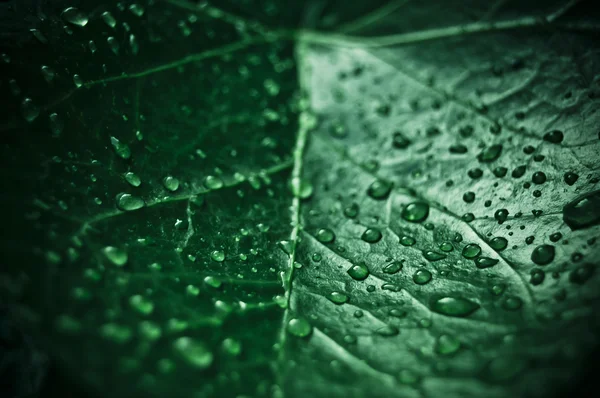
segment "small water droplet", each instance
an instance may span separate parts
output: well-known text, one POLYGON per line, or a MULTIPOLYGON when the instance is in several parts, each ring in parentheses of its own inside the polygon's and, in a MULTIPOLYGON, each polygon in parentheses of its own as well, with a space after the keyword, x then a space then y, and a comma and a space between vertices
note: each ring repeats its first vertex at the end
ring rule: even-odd
POLYGON ((555 144, 559 144, 563 141, 564 137, 564 135, 562 131, 558 130, 554 130, 547 133, 543 136, 544 141, 546 141, 555 144))
POLYGON ((354 203, 353 203, 345 208, 344 209, 344 215, 347 217, 352 219, 357 217, 359 213, 359 208, 358 204, 354 203))
POLYGON ((203 183, 206 188, 210 190, 216 190, 222 188, 224 185, 223 181, 218 177, 210 175, 205 178, 203 183))
POLYGON ((509 213, 507 209, 500 209, 495 212, 494 217, 498 222, 500 224, 504 223, 507 220, 508 216, 509 213))
POLYGON ((168 176, 163 179, 163 186, 168 190, 172 192, 176 192, 179 187, 180 183, 178 179, 172 176, 168 176))
POLYGON ((502 303, 502 308, 508 311, 515 311, 521 308, 523 303, 521 299, 517 297, 511 296, 507 297, 506 297, 502 303))
POLYGON ((492 248, 497 251, 501 251, 505 249, 507 247, 508 243, 507 239, 503 237, 493 237, 495 238, 491 239, 489 243, 492 248))
POLYGON ((455 353, 459 350, 461 346, 461 342, 455 336, 451 335, 443 334, 437 340, 435 349, 438 354, 443 355, 451 355, 455 353))
POLYGON ((125 175, 125 178, 127 182, 131 185, 135 187, 139 187, 141 184, 141 179, 135 173, 131 172, 127 172, 125 175))
POLYGON ((111 140, 111 144, 116 154, 123 159, 129 159, 131 155, 131 151, 128 145, 122 142, 118 139, 113 136, 109 139, 111 140))
POLYGON ((143 315, 148 315, 152 313, 154 309, 154 304, 148 299, 140 295, 134 295, 129 298, 129 303, 132 308, 138 312, 143 315))
POLYGON ((348 300, 348 296, 340 292, 335 292, 335 291, 328 294, 327 298, 332 302, 339 305, 339 304, 343 304, 347 302, 348 300))
POLYGON ((117 22, 116 20, 109 11, 106 11, 102 13, 101 16, 106 25, 110 27, 111 28, 115 28, 117 22))
POLYGON ((475 259, 476 268, 483 269, 491 267, 495 265, 499 262, 499 260, 490 258, 488 257, 479 257, 475 259))
POLYGON ((432 251, 423 251, 422 253, 425 258, 426 259, 431 262, 438 261, 446 258, 448 256, 445 254, 432 251))
POLYGON ((106 246, 102 251, 106 258, 115 265, 121 267, 127 263, 128 259, 128 253, 123 250, 119 248, 111 246, 106 246))
POLYGON ((502 152, 503 148, 501 144, 496 144, 488 147, 481 152, 477 157, 478 160, 483 163, 488 163, 493 162, 499 158, 502 152))
POLYGON ((22 114, 26 121, 31 123, 38 117, 40 113, 40 109, 33 102, 32 98, 24 98, 21 104, 21 108, 22 114))
POLYGON ((572 172, 566 172, 564 175, 564 181, 567 185, 572 186, 577 181, 579 177, 576 173, 572 172))
POLYGON ((413 246, 416 242, 416 241, 413 237, 407 236, 402 236, 400 239, 400 243, 404 246, 413 246))
POLYGON ((582 264, 569 273, 569 282, 580 285, 584 284, 587 280, 591 278, 594 273, 594 266, 591 264, 582 264))

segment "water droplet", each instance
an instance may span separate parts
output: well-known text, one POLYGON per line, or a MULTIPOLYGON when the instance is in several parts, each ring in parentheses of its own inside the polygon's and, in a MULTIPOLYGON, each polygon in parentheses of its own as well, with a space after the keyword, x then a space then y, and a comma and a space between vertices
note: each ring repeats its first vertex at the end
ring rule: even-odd
POLYGON ((476 268, 483 269, 491 267, 495 265, 499 262, 499 260, 490 258, 488 257, 479 257, 475 259, 476 268))
POLYGON ((460 297, 444 297, 437 300, 432 303, 431 308, 433 311, 444 315, 458 317, 465 317, 470 315, 478 309, 480 308, 479 304, 464 298, 460 297))
POLYGON ((31 123, 32 122, 38 117, 40 113, 40 109, 34 104, 31 98, 24 98, 21 104, 21 108, 22 114, 26 121, 31 123))
POLYGON ((109 11, 106 11, 102 13, 101 16, 106 25, 110 27, 111 28, 115 28, 117 22, 116 20, 109 11))
POLYGON ((399 132, 395 132, 393 136, 392 144, 394 148, 402 149, 406 149, 411 143, 411 142, 403 133, 399 132))
POLYGON ((138 54, 139 50, 139 45, 136 37, 134 34, 130 34, 129 37, 129 44, 132 54, 138 54))
POLYGON ((233 356, 237 356, 241 353, 242 349, 242 345, 241 345, 240 341, 237 340, 233 338, 227 338, 223 340, 222 345, 223 351, 229 355, 233 356))
POLYGON ((503 237, 494 237, 494 238, 490 240, 489 244, 493 249, 497 251, 501 251, 505 249, 507 247, 508 243, 507 239, 503 237))
POLYGON ((319 242, 324 243, 332 243, 335 239, 335 235, 333 231, 327 228, 322 228, 317 231, 316 238, 319 242))
POLYGON ((126 343, 131 339, 132 335, 131 329, 125 326, 114 323, 107 323, 101 326, 100 331, 101 336, 110 341, 120 344, 126 343))
POLYGON ((385 337, 389 337, 393 336, 398 335, 400 331, 397 327, 391 325, 387 325, 382 327, 375 330, 375 333, 385 337))
POLYGON ((350 204, 352 205, 347 206, 344 210, 344 215, 347 217, 352 219, 357 217, 359 213, 359 208, 358 204, 354 203, 350 204))
POLYGON ((78 9, 74 7, 69 7, 62 12, 61 17, 66 21, 72 24, 78 26, 83 27, 88 24, 88 19, 87 15, 78 9))
POLYGON ((573 230, 583 229, 600 223, 600 189, 580 196, 568 203, 563 208, 563 221, 573 230))
POLYGON ((492 162, 496 160, 500 157, 503 148, 501 144, 496 144, 488 147, 481 152, 477 157, 478 160, 483 163, 488 163, 492 162))
POLYGON ((475 193, 470 191, 463 194, 463 201, 467 202, 465 203, 470 203, 474 202, 475 198, 475 193))
POLYGON ((135 3, 132 3, 128 8, 131 13, 138 17, 139 17, 143 16, 144 12, 144 8, 142 6, 135 3))
POLYGON ((533 251, 531 255, 531 259, 535 264, 543 266, 549 264, 554 260, 555 254, 555 248, 551 245, 545 244, 536 247, 533 251))
POLYGON ((204 283, 213 288, 218 289, 222 284, 221 280, 215 277, 211 276, 208 276, 203 279, 204 283))
POLYGON ((567 185, 572 186, 577 181, 579 177, 576 173, 572 172, 568 172, 564 174, 564 181, 567 185))
POLYGON ((460 349, 461 345, 460 341, 454 336, 445 334, 440 336, 437 340, 435 349, 438 354, 443 355, 451 355, 455 353, 460 349))
POLYGON ((411 246, 415 244, 416 242, 416 241, 413 237, 407 236, 402 236, 400 239, 400 243, 404 246, 411 246))
POLYGON ((127 182, 131 185, 135 187, 139 187, 141 184, 141 179, 135 173, 131 172, 127 172, 125 175, 125 178, 127 182))
POLYGON ((348 296, 340 292, 331 292, 327 297, 330 301, 336 304, 343 304, 347 302, 348 300, 348 296))
POLYGON ((462 253, 463 257, 467 258, 468 259, 472 259, 480 255, 481 253, 481 248, 479 245, 475 244, 468 244, 463 248, 462 253))
POLYGON ((493 172, 494 176, 498 178, 502 178, 505 177, 508 171, 509 170, 505 167, 500 166, 495 168, 494 168, 492 172, 493 172))
POLYGON ((392 189, 392 184, 381 180, 376 180, 371 184, 367 190, 367 195, 376 200, 382 200, 387 199, 392 189))
POLYGON ((589 279, 591 278, 594 273, 594 266, 591 264, 582 264, 569 273, 569 282, 581 285, 585 283, 589 279))
POLYGON ((429 214, 429 205, 424 202, 413 202, 404 207, 402 211, 401 216, 404 220, 411 222, 422 222, 426 220, 429 214))
POLYGON ((438 253, 433 251, 423 251, 422 254, 428 261, 432 262, 441 260, 446 258, 448 256, 442 253, 438 253))
POLYGON ((139 209, 145 206, 144 200, 138 197, 134 196, 130 194, 120 193, 122 194, 117 195, 116 201, 118 209, 125 211, 131 211, 139 209))
POLYGON ((49 116, 49 120, 50 132, 51 130, 53 136, 56 137, 60 136, 64 127, 64 123, 62 121, 56 113, 51 113, 49 116))
POLYGON ((288 322, 287 329, 288 333, 294 336, 299 337, 305 337, 309 335, 312 331, 312 327, 306 319, 302 318, 293 318, 288 322))
POLYGON ((518 166, 512 171, 511 176, 516 179, 520 178, 524 175, 526 171, 526 166, 524 165, 520 165, 522 166, 518 166))
POLYGON ((530 276, 530 283, 533 285, 539 285, 544 281, 545 277, 545 273, 543 270, 539 269, 535 269, 531 271, 530 276))
POLYGON ((313 193, 313 185, 307 180, 297 178, 290 180, 290 187, 293 195, 301 199, 307 199, 311 197, 313 193))
POLYGON ((152 313, 154 309, 154 304, 148 299, 140 295, 134 295, 129 298, 129 303, 132 308, 141 314, 148 315, 152 313))
POLYGON ((512 296, 508 296, 510 297, 506 297, 502 303, 502 308, 509 311, 515 311, 521 308, 522 306, 522 301, 520 298, 512 296))
POLYGON ((223 251, 217 250, 215 250, 211 252, 211 259, 214 261, 219 262, 223 262, 225 258, 225 255, 223 251))
POLYGON ((363 262, 360 263, 349 268, 347 272, 353 279, 358 280, 362 280, 366 279, 369 275, 370 273, 367 265, 363 262))
POLYGON ((538 171, 539 172, 535 172, 532 177, 532 182, 536 184, 542 184, 546 182, 547 178, 544 172, 538 171))
POLYGON ((382 232, 377 229, 373 228, 369 228, 362 234, 361 239, 364 241, 368 243, 376 243, 380 241, 382 237, 382 232))
POLYGON ((559 144, 563 141, 564 137, 564 135, 562 131, 558 130, 554 130, 547 133, 543 136, 544 141, 546 141, 555 144, 559 144))
POLYGON ((121 267, 127 263, 128 259, 128 253, 123 250, 119 248, 111 246, 108 246, 102 249, 103 253, 107 259, 115 265, 121 267))
POLYGON ((172 176, 168 176, 163 179, 163 186, 168 190, 172 192, 176 192, 179 187, 180 183, 178 179, 172 176))
POLYGON ((117 155, 123 159, 127 159, 130 158, 131 154, 130 148, 127 144, 123 143, 115 137, 114 136, 110 138, 111 142, 111 144, 117 155))
POLYGON ((189 364, 199 369, 204 369, 209 367, 213 361, 213 355, 204 343, 194 340, 189 337, 180 337, 174 341, 173 346, 174 349, 179 356, 189 364))
POLYGON ((504 223, 507 220, 508 216, 509 213, 507 209, 500 209, 495 212, 494 217, 498 222, 500 224, 504 223))
POLYGON ((402 270, 403 266, 403 263, 399 261, 395 261, 389 264, 388 264, 383 268, 383 272, 389 274, 394 274, 402 270))
POLYGON ((218 177, 209 175, 205 178, 203 183, 206 188, 210 190, 216 190, 222 188, 224 185, 223 181, 218 177))
POLYGON ((119 51, 119 46, 120 48, 118 41, 113 37, 111 36, 107 38, 107 42, 110 49, 115 55, 118 55, 119 51))
POLYGON ((412 277, 415 284, 422 285, 426 284, 431 281, 432 277, 432 276, 431 272, 423 268, 418 270, 414 273, 412 277))

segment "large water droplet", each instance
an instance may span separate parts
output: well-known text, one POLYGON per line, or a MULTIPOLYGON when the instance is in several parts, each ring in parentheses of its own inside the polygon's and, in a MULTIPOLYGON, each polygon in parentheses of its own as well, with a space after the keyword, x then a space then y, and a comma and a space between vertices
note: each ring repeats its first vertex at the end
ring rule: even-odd
POLYGON ((143 315, 148 315, 152 313, 154 309, 154 304, 148 299, 140 295, 135 295, 130 297, 129 302, 130 306, 139 313, 143 315))
POLYGON ((431 308, 433 311, 444 315, 456 317, 465 317, 471 314, 480 308, 479 304, 464 298, 460 297, 444 297, 437 300, 432 303, 431 308))
POLYGON ((214 261, 219 262, 223 262, 225 258, 225 255, 223 251, 219 250, 215 250, 211 252, 211 259, 214 261))
POLYGON ((476 268, 483 269, 491 267, 495 265, 499 262, 499 260, 490 258, 488 257, 479 257, 475 259, 476 268))
POLYGON ((600 223, 600 190, 597 190, 578 197, 564 206, 563 209, 563 221, 573 230, 583 229, 600 223))
POLYGON ((468 259, 472 259, 480 255, 481 253, 481 248, 479 245, 475 244, 468 244, 463 248, 462 253, 463 257, 467 258, 468 259))
POLYGON ((216 190, 221 188, 225 185, 224 184, 220 177, 210 175, 205 178, 203 183, 206 188, 212 190, 216 190))
POLYGON ((144 200, 136 196, 129 194, 122 193, 117 196, 116 201, 118 209, 125 211, 131 211, 139 209, 145 206, 144 200))
POLYGON ((22 114, 26 121, 31 123, 32 122, 39 116, 40 110, 33 102, 31 98, 24 98, 21 104, 21 108, 22 114))
POLYGON ((506 238, 502 237, 494 237, 494 238, 490 240, 489 244, 493 249, 497 251, 501 251, 505 249, 506 248, 508 244, 508 240, 506 238))
POLYGON ((62 12, 61 17, 66 21, 72 24, 77 26, 84 27, 88 23, 88 19, 87 15, 78 9, 74 7, 69 7, 62 12))
POLYGON ((432 277, 432 276, 431 272, 423 268, 418 270, 413 274, 413 280, 416 284, 421 285, 427 284, 427 283, 431 281, 432 277))
POLYGON ((179 187, 180 183, 178 179, 172 176, 168 176, 163 179, 163 186, 168 190, 172 192, 176 192, 179 187))
POLYGON ((370 243, 376 243, 380 241, 382 237, 382 235, 381 231, 375 228, 369 228, 362 234, 361 239, 364 241, 370 243))
POLYGON ((137 187, 141 185, 141 180, 139 176, 132 172, 128 172, 125 174, 125 178, 127 182, 131 185, 135 187, 137 187))
POLYGON ((371 184, 367 190, 367 195, 376 200, 382 200, 387 199, 392 189, 392 184, 381 180, 376 180, 371 184))
POLYGON ((394 274, 400 271, 403 267, 403 263, 399 261, 395 261, 389 264, 388 264, 383 268, 383 272, 389 274, 394 274))
POLYGON ((124 159, 128 159, 131 155, 131 151, 129 147, 126 143, 121 142, 121 141, 114 136, 110 138, 111 142, 111 146, 112 145, 115 152, 118 156, 124 159))
POLYGON ((353 279, 358 280, 362 280, 366 279, 369 275, 369 270, 366 264, 364 262, 353 266, 347 270, 347 272, 353 279))
POLYGON ((335 239, 335 233, 331 230, 327 228, 322 228, 317 231, 316 238, 319 242, 324 243, 332 243, 335 239))
POLYGON ((559 144, 563 141, 564 137, 564 135, 562 131, 558 130, 554 130, 547 133, 543 136, 544 141, 551 142, 549 143, 559 144))
POLYGON ((431 262, 438 261, 446 258, 448 256, 445 254, 436 252, 427 250, 429 251, 423 251, 422 253, 425 258, 426 259, 431 262))
POLYGON ((483 150, 477 157, 478 160, 483 163, 489 163, 494 161, 498 159, 502 152, 503 148, 501 144, 495 144, 483 150))
POLYGON ((429 205, 424 202, 414 202, 409 204, 402 210, 401 217, 407 221, 412 222, 422 222, 426 220, 429 214, 429 205))
POLYGON ((106 25, 110 27, 111 28, 115 28, 115 27, 117 23, 116 19, 113 16, 109 11, 106 11, 102 13, 101 16, 106 25))
POLYGON ((549 264, 554 260, 555 254, 555 248, 551 245, 546 244, 538 246, 534 249, 531 255, 531 259, 535 264, 540 265, 545 265, 549 264))

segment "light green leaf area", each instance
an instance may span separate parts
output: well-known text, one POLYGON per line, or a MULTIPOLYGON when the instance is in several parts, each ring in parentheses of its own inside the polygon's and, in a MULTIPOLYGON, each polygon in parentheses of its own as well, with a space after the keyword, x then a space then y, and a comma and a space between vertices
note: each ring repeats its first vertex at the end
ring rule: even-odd
POLYGON ((546 2, 519 6, 481 1, 358 3, 347 7, 337 2, 228 2, 218 5, 171 0, 131 4, 51 5, 32 27, 15 28, 13 42, 3 55, 2 87, 9 104, 2 112, 5 222, 1 298, 11 305, 12 316, 47 350, 73 380, 98 396, 273 397, 469 397, 548 396, 572 382, 588 352, 597 346, 600 139, 600 75, 597 25, 577 8, 579 2, 546 2))

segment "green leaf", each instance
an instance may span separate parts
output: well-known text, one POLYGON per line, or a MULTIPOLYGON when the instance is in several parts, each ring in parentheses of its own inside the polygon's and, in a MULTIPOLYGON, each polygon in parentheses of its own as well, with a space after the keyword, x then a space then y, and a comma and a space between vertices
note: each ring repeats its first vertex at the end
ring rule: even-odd
POLYGON ((5 257, 0 291, 11 307, 11 315, 78 383, 102 396, 340 396, 412 397, 547 396, 571 383, 572 372, 598 343, 593 315, 598 308, 599 159, 600 77, 597 25, 578 2, 542 2, 519 6, 479 1, 419 4, 406 2, 290 2, 289 7, 268 1, 225 2, 220 5, 171 0, 131 3, 56 4, 31 11, 18 8, 0 13, 6 25, 14 20, 1 71, 8 105, 2 112, 6 231, 2 240, 5 257))

